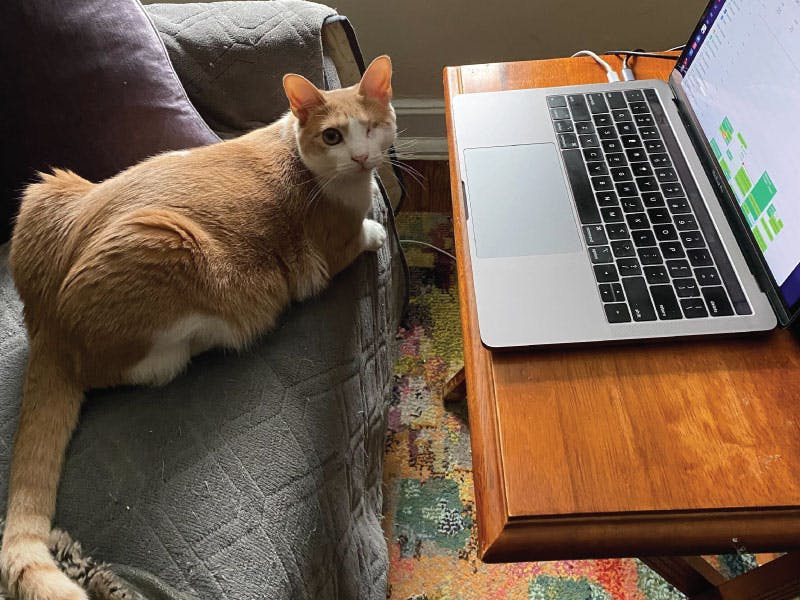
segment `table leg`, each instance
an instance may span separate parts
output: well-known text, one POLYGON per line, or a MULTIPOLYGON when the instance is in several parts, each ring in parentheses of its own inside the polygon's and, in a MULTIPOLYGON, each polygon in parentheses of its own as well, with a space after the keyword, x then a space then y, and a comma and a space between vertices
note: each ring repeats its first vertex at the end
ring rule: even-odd
POLYGON ((442 395, 444 403, 447 403, 462 400, 466 397, 466 379, 464 366, 458 371, 444 384, 442 395))
POLYGON ((701 557, 653 557, 640 559, 692 600, 792 600, 800 594, 800 552, 794 552, 779 557, 762 566, 730 580, 726 579, 701 557))

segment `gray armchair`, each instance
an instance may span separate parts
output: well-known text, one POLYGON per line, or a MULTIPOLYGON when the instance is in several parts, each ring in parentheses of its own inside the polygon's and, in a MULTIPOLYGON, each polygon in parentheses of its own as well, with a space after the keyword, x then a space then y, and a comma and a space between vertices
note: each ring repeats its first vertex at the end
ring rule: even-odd
MULTIPOLYGON (((363 255, 318 298, 291 308, 276 331, 239 357, 214 351, 198 358, 185 374, 166 387, 117 389, 90 393, 68 453, 58 497, 55 525, 69 532, 95 560, 113 563, 103 577, 120 577, 128 597, 83 572, 85 585, 109 597, 248 599, 385 599, 388 556, 381 525, 381 480, 385 423, 394 357, 394 335, 405 300, 404 266, 393 225, 391 195, 397 200, 400 187, 389 169, 372 211, 390 230, 390 242, 376 254, 363 255)), ((364 65, 349 23, 329 8, 296 0, 141 6, 134 0, 62 1, 58 15, 47 14, 46 0, 17 0, 4 9, 0 35, 35 38, 40 53, 24 68, 10 69, 28 95, 3 113, 6 124, 23 129, 51 154, 41 158, 32 142, 17 156, 15 176, 4 174, 2 203, 12 217, 18 191, 33 170, 54 156, 84 164, 61 164, 102 178, 125 166, 107 158, 116 146, 129 162, 162 150, 213 142, 270 121, 288 107, 279 86, 284 71, 299 71, 320 85, 335 87, 356 82, 364 65), (51 48, 73 35, 87 48, 97 20, 116 10, 114 31, 101 33, 119 51, 156 68, 171 70, 160 35, 180 81, 165 92, 167 109, 139 110, 141 98, 159 95, 125 90, 115 106, 95 111, 97 99, 76 100, 74 90, 59 101, 57 69, 36 70, 37 60, 65 53, 51 48), (57 112, 64 128, 81 128, 82 147, 58 155, 58 132, 36 131, 46 110, 57 112), (90 114, 107 115, 106 122, 86 123, 90 114), (183 90, 205 119, 200 123, 183 90), (156 135, 141 135, 136 128, 154 128, 156 135), (113 129, 92 136, 93 126, 113 129), (38 98, 49 85, 54 94, 38 98)), ((0 511, 5 512, 6 480, 27 349, 19 302, 7 269, 8 246, 0 246, 0 511)), ((101 95, 104 84, 115 94, 115 62, 107 59, 90 70, 75 68, 81 89, 101 95)), ((127 71, 125 87, 140 85, 127 71)))

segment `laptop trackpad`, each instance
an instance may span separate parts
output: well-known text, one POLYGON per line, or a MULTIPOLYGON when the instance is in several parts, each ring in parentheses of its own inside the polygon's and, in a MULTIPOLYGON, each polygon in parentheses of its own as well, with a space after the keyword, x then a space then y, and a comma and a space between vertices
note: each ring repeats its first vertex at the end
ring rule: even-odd
POLYGON ((467 149, 464 153, 467 178, 468 215, 473 225, 477 257, 488 258, 570 253, 582 251, 571 201, 557 149, 553 143, 467 149))

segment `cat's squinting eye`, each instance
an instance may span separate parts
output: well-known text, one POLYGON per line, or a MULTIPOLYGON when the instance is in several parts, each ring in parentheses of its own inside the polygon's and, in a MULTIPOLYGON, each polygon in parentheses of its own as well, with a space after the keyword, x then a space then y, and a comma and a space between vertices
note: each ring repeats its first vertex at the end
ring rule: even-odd
POLYGON ((336 129, 332 128, 327 128, 322 133, 322 138, 324 142, 328 145, 335 145, 339 144, 343 140, 342 135, 340 131, 336 129))

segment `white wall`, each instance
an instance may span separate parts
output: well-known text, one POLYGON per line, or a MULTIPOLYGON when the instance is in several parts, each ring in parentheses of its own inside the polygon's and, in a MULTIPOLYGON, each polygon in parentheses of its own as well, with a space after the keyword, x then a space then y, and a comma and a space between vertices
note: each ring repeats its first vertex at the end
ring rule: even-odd
POLYGON ((395 67, 395 92, 398 97, 411 98, 440 97, 442 92, 442 67, 455 65, 567 56, 580 49, 606 50, 641 47, 654 50, 669 48, 686 42, 707 0, 607 0, 600 2, 589 0, 459 0, 327 0, 353 22, 364 54, 368 59, 383 53, 391 54, 395 67))

